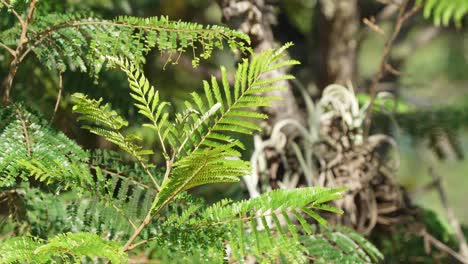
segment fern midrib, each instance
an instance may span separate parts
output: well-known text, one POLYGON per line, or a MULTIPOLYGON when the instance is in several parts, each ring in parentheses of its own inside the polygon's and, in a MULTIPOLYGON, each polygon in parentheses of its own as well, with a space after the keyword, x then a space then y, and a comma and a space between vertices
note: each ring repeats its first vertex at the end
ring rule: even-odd
POLYGON ((199 149, 200 145, 201 147, 203 143, 212 132, 214 127, 216 127, 226 116, 234 107, 246 93, 246 92, 252 88, 252 84, 256 82, 261 76, 264 72, 261 72, 261 74, 259 74, 257 78, 256 78, 250 83, 248 88, 243 92, 242 93, 236 101, 231 104, 221 116, 219 119, 217 119, 215 123, 209 128, 207 133, 205 134, 197 145, 191 153, 192 153, 199 149))
MULTIPOLYGON (((269 216, 278 215, 282 213, 282 210, 278 208, 269 213, 264 213, 260 215, 257 214, 250 217, 242 217, 235 219, 231 219, 223 221, 213 222, 210 223, 205 225, 201 224, 202 225, 198 225, 199 227, 210 226, 222 225, 234 222, 241 221, 246 222, 251 220, 265 217, 269 216)), ((289 207, 284 210, 290 213, 292 213, 293 207, 289 207)), ((299 207, 298 207, 296 208, 301 208, 299 207)))
MULTIPOLYGON (((192 176, 186 179, 184 183, 171 193, 163 203, 159 206, 156 208, 152 208, 157 205, 156 204, 161 193, 160 191, 153 202, 152 207, 149 211, 148 214, 145 219, 148 219, 147 224, 145 224, 145 220, 142 224, 142 226, 141 230, 148 225, 151 221, 160 211, 164 209, 167 205, 176 195, 180 193, 187 184, 194 178, 198 175, 207 164, 207 160, 205 160, 203 164, 196 172, 192 174, 192 176)), ((131 246, 132 241, 128 241, 124 247, 125 251, 129 249, 131 246)), ((133 240, 136 239, 132 236, 133 240)))

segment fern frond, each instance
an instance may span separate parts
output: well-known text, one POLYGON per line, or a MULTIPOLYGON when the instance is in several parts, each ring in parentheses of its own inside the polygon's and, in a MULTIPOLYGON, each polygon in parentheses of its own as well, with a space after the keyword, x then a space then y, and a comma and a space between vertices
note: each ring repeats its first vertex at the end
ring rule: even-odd
POLYGON ((321 233, 302 237, 302 243, 307 249, 309 253, 314 259, 314 263, 355 263, 364 264, 377 263, 383 259, 382 253, 371 243, 361 235, 349 229, 343 227, 333 231, 325 231, 321 233))
POLYGON ((61 133, 51 129, 45 121, 25 110, 21 106, 17 107, 11 106, 0 111, 0 150, 0 188, 13 188, 20 180, 27 181, 33 177, 49 185, 54 184, 63 188, 75 187, 79 189, 84 188, 88 188, 92 182, 92 176, 86 164, 89 159, 88 153, 83 150, 74 142, 61 133))
POLYGON ((192 93, 192 102, 186 102, 187 108, 191 108, 202 114, 210 110, 218 104, 220 105, 219 110, 212 114, 207 119, 202 115, 192 115, 192 120, 188 120, 191 124, 200 123, 197 129, 184 130, 180 138, 183 138, 180 150, 177 154, 185 153, 187 155, 202 148, 211 147, 217 143, 224 144, 237 141, 225 132, 234 132, 242 134, 249 134, 260 129, 254 121, 257 119, 265 119, 265 115, 260 114, 249 111, 253 108, 264 106, 269 106, 272 100, 277 100, 280 98, 259 96, 263 92, 285 89, 274 85, 279 80, 295 78, 289 75, 278 78, 262 79, 262 76, 273 69, 290 65, 299 64, 294 60, 286 60, 279 62, 278 60, 282 57, 282 53, 292 44, 288 43, 277 50, 270 50, 254 55, 250 61, 246 60, 239 64, 235 76, 235 80, 234 87, 230 87, 227 77, 226 69, 221 66, 221 85, 213 76, 210 81, 204 81, 205 98, 196 93, 192 93))
POLYGON ((168 157, 168 153, 165 146, 166 137, 171 137, 168 142, 174 142, 178 135, 174 135, 175 130, 171 127, 172 125, 168 120, 168 106, 171 104, 167 102, 160 102, 159 98, 159 94, 144 75, 136 66, 127 59, 110 57, 107 57, 110 61, 119 66, 121 70, 125 72, 128 78, 131 90, 130 94, 135 101, 135 106, 139 109, 138 112, 147 118, 151 123, 143 125, 156 131, 165 156, 168 157))
POLYGON ((113 110, 111 110, 109 104, 101 105, 102 99, 97 100, 91 99, 84 95, 79 93, 72 94, 72 96, 74 103, 73 112, 81 114, 78 120, 90 122, 93 125, 84 125, 82 127, 88 130, 92 133, 103 137, 107 140, 113 143, 140 161, 144 161, 144 156, 152 154, 152 150, 145 150, 134 142, 138 139, 131 136, 126 136, 122 134, 121 129, 127 126, 128 122, 125 120, 113 110))
POLYGON ((233 143, 210 149, 205 149, 190 155, 174 164, 174 169, 170 177, 163 184, 155 202, 152 208, 152 215, 158 212, 163 208, 179 193, 183 191, 202 184, 221 182, 234 182, 239 181, 239 177, 247 175, 250 168, 249 163, 239 159, 240 153, 232 149, 233 143))
POLYGON ((219 255, 208 252, 219 252, 228 243, 227 258, 233 261, 243 262, 247 256, 254 256, 260 263, 275 263, 279 261, 287 263, 309 263, 310 259, 322 263, 375 263, 382 259, 381 253, 369 242, 357 233, 346 229, 326 230, 320 233, 316 233, 314 224, 309 220, 318 220, 326 224, 326 220, 314 218, 319 214, 310 214, 311 211, 329 210, 333 207, 326 206, 326 201, 340 198, 342 189, 310 188, 289 190, 276 190, 253 199, 237 202, 223 200, 205 209, 195 205, 180 213, 169 216, 160 227, 161 231, 154 237, 155 248, 161 251, 170 251, 167 245, 176 245, 183 255, 200 255, 207 260, 218 259, 219 255))
MULTIPOLYGON (((276 51, 272 49, 253 56, 250 63, 246 60, 239 64, 236 76, 234 91, 228 86, 226 71, 222 69, 223 90, 224 96, 214 76, 211 80, 211 86, 205 81, 206 101, 202 100, 200 95, 192 93, 192 102, 186 102, 185 115, 178 115, 179 128, 178 145, 173 151, 173 170, 168 180, 164 182, 156 201, 153 206, 152 213, 156 213, 181 191, 203 184, 217 182, 227 182, 238 181, 239 177, 249 174, 249 163, 239 160, 240 154, 237 149, 243 146, 226 132, 233 132, 251 134, 253 130, 258 130, 258 126, 246 118, 263 118, 263 115, 248 114, 248 108, 269 105, 270 101, 278 98, 256 96, 255 90, 263 87, 264 82, 259 79, 281 57, 281 52, 292 44, 288 44, 276 51), (250 90, 252 94, 247 94, 250 90)), ((288 65, 297 64, 297 61, 291 60, 288 65)))
MULTIPOLYGON (((223 48, 223 42, 227 42, 231 49, 246 52, 250 50, 246 44, 250 42, 248 36, 240 32, 219 26, 203 26, 199 24, 179 21, 172 21, 163 16, 159 17, 140 18, 136 17, 118 17, 112 20, 104 20, 89 12, 46 13, 36 17, 30 24, 28 30, 24 56, 33 51, 37 58, 50 69, 58 69, 63 71, 68 67, 93 74, 97 74, 101 69, 106 56, 124 56, 128 58, 135 64, 139 66, 145 61, 145 55, 151 50, 157 48, 160 52, 169 53, 169 62, 178 63, 172 59, 182 53, 190 51, 193 55, 193 65, 197 66, 200 60, 209 58, 215 48, 223 48)), ((14 27, 0 31, 0 39, 5 40, 7 45, 16 45, 21 33, 21 26, 18 22, 14 27)), ((24 10, 18 10, 20 13, 24 10)))
MULTIPOLYGON (((228 201, 222 201, 208 208, 203 214, 203 218, 207 220, 206 224, 213 225, 223 225, 227 226, 231 237, 228 241, 238 260, 243 259, 246 255, 246 251, 250 254, 254 254, 258 259, 262 259, 263 254, 267 251, 271 253, 268 249, 275 245, 283 247, 275 254, 281 254, 286 257, 291 261, 304 263, 305 250, 301 245, 298 239, 301 235, 292 219, 293 215, 307 215, 321 224, 327 225, 327 222, 314 211, 322 209, 324 203, 341 197, 341 193, 344 189, 329 189, 316 187, 314 188, 305 188, 289 190, 277 190, 264 194, 259 197, 248 200, 232 203, 228 201), (249 230, 243 226, 250 227, 249 235, 245 235, 245 230, 249 230), (287 244, 291 249, 284 248, 287 244), (268 223, 272 221, 271 225, 268 223)), ((304 230, 308 230, 310 224, 305 221, 299 221, 300 225, 304 225, 304 230)), ((337 212, 341 213, 337 208, 337 212)))
POLYGON ((68 233, 55 236, 46 243, 43 241, 29 237, 19 237, 6 240, 0 244, 0 263, 16 263, 25 261, 29 263, 50 263, 58 260, 65 261, 81 262, 83 257, 95 258, 96 257, 106 259, 114 263, 127 263, 128 257, 126 253, 121 250, 121 246, 117 243, 105 240, 93 233, 68 233))
POLYGON ((461 27, 461 23, 463 18, 468 14, 468 1, 464 0, 419 0, 415 3, 420 4, 424 4, 424 17, 428 18, 433 17, 434 24, 447 26, 453 20, 457 26, 457 27, 461 27))

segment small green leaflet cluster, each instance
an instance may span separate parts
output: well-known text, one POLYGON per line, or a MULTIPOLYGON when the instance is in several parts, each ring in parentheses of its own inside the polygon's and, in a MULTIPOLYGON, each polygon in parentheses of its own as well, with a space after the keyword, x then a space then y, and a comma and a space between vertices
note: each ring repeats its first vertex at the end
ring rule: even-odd
POLYGON ((135 142, 140 139, 134 136, 124 136, 121 131, 124 127, 128 126, 128 122, 125 120, 113 110, 111 110, 109 104, 101 105, 102 99, 98 100, 90 99, 85 95, 76 92, 72 97, 74 102, 73 111, 80 114, 78 120, 87 122, 94 125, 83 125, 82 127, 88 130, 92 133, 103 137, 107 140, 115 144, 123 150, 135 157, 139 161, 143 160, 145 155, 148 155, 154 153, 150 150, 145 150, 135 142))
POLYGON ((360 263, 364 264, 379 263, 383 260, 384 256, 374 245, 358 233, 346 228, 342 227, 335 230, 326 230, 320 233, 303 237, 300 242, 308 249, 308 254, 313 257, 315 263, 319 264, 340 263, 360 263))
POLYGON ((48 241, 44 241, 36 238, 26 237, 17 237, 8 239, 0 244, 0 262, 5 264, 14 263, 52 263, 56 262, 61 263, 81 263, 84 257, 95 258, 99 258, 111 261, 113 263, 128 263, 128 255, 121 250, 120 244, 111 241, 107 241, 95 234, 91 233, 67 233, 58 235, 48 241))
POLYGON ((441 25, 448 26, 451 21, 454 21, 457 27, 461 27, 463 18, 468 14, 468 1, 464 0, 417 0, 416 4, 424 4, 424 17, 426 18, 433 17, 434 23, 437 25, 441 25))

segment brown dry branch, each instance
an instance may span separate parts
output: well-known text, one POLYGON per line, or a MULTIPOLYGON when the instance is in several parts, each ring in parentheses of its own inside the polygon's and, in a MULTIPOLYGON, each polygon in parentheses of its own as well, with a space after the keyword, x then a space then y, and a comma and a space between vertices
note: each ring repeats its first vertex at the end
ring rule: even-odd
POLYGON ((446 245, 442 242, 437 239, 430 234, 424 229, 418 234, 424 239, 424 241, 427 255, 428 254, 430 253, 430 245, 432 245, 439 250, 448 254, 452 256, 462 263, 467 264, 468 264, 468 260, 463 256, 459 254, 446 245))
POLYGON ((433 181, 437 183, 435 186, 442 204, 446 211, 448 220, 454 231, 457 239, 459 243, 459 254, 464 258, 464 263, 468 263, 468 248, 467 243, 459 222, 453 211, 453 210, 449 204, 445 190, 443 187, 440 175, 439 177, 432 167, 429 169, 429 173, 433 181))
POLYGON ((28 127, 20 109, 18 106, 14 105, 16 111, 18 115, 18 119, 20 120, 23 132, 23 134, 25 138, 26 145, 29 157, 32 157, 32 145, 28 130, 28 127))
POLYGON ((375 74, 369 89, 370 100, 369 107, 366 113, 364 133, 365 138, 369 136, 370 128, 371 124, 372 112, 378 90, 378 85, 381 80, 387 72, 393 73, 394 72, 393 68, 389 67, 388 61, 394 44, 401 30, 404 23, 415 14, 422 9, 422 5, 417 5, 407 10, 409 0, 405 0, 399 7, 399 12, 392 35, 386 40, 384 48, 380 62, 379 71, 375 74))
POLYGON ((54 109, 54 111, 50 120, 51 123, 53 121, 58 110, 59 105, 62 98, 63 84, 62 76, 62 72, 59 71, 58 76, 58 93, 54 109))
MULTIPOLYGON (((28 42, 27 34, 29 25, 32 21, 34 16, 35 6, 38 0, 32 0, 29 5, 28 10, 27 16, 26 20, 23 20, 20 15, 15 12, 14 13, 18 19, 21 25, 21 34, 16 48, 14 52, 12 61, 11 61, 9 70, 8 74, 3 81, 0 89, 0 93, 2 96, 2 104, 5 106, 9 104, 11 90, 16 73, 18 69, 25 46, 28 42)), ((1 1, 5 3, 7 1, 1 1)))

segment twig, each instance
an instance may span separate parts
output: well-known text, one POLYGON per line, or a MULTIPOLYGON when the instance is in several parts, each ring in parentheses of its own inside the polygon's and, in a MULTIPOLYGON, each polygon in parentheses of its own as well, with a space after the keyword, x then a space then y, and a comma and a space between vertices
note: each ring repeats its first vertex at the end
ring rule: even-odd
POLYGON ((62 96, 63 84, 62 77, 62 73, 60 70, 58 74, 59 82, 59 89, 56 102, 55 104, 54 111, 51 118, 50 122, 53 122, 54 119, 58 109, 62 96))
MULTIPOLYGON (((454 213, 452 209, 449 205, 445 190, 444 189, 440 180, 439 180, 436 185, 439 196, 442 203, 446 211, 449 222, 454 230, 456 236, 459 243, 459 252, 461 256, 465 259, 465 263, 468 263, 468 248, 466 240, 460 226, 460 224, 454 213)), ((430 175, 434 181, 440 178, 432 167, 428 169, 430 175)))
POLYGON ((387 62, 391 52, 393 46, 395 41, 401 30, 403 23, 419 11, 422 7, 422 5, 418 5, 413 7, 409 11, 405 12, 409 0, 407 0, 402 4, 400 5, 399 14, 396 21, 395 28, 390 38, 386 42, 384 48, 383 54, 380 62, 380 66, 379 71, 374 77, 371 84, 369 92, 370 96, 370 101, 369 106, 366 112, 364 134, 364 138, 368 137, 370 130, 372 112, 376 97, 377 93, 377 87, 380 81, 384 76, 385 73, 389 71, 388 63, 387 62))
MULTIPOLYGON (((455 258, 462 263, 467 264, 468 264, 468 262, 466 258, 453 250, 442 242, 437 239, 431 235, 424 229, 420 234, 423 238, 425 243, 425 245, 431 244, 441 251, 443 251, 449 254, 455 258)), ((431 249, 427 246, 426 245, 426 250, 430 250, 431 249)))
POLYGON ((15 55, 15 51, 9 47, 5 44, 1 42, 0 43, 0 47, 6 48, 5 49, 13 56, 15 55))
POLYGON ((31 22, 33 18, 36 4, 38 0, 32 0, 29 5, 28 14, 26 20, 22 20, 19 16, 18 18, 21 24, 22 29, 20 37, 15 52, 14 50, 13 58, 10 64, 10 68, 8 74, 2 83, 2 86, 0 90, 2 95, 2 104, 5 106, 9 104, 10 98, 11 89, 13 84, 14 79, 20 63, 24 47, 28 42, 27 34, 28 30, 28 27, 31 22))
POLYGON ((15 108, 22 126, 23 132, 25 137, 26 145, 29 157, 32 157, 32 152, 31 141, 29 135, 29 134, 26 123, 19 108, 15 104, 14 106, 15 108))
POLYGON ((127 216, 121 208, 119 208, 114 204, 112 204, 112 207, 128 221, 132 226, 135 231, 137 228, 137 227, 134 223, 130 218, 130 217, 127 216))
POLYGON ((142 188, 149 189, 149 186, 133 179, 125 175, 102 168, 100 166, 94 165, 91 164, 90 167, 94 169, 96 169, 98 168, 105 173, 112 175, 121 179, 124 179, 130 181, 135 184, 141 186, 142 188))

